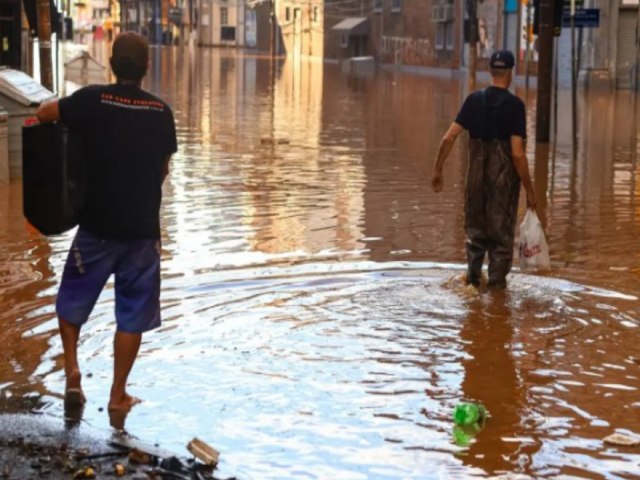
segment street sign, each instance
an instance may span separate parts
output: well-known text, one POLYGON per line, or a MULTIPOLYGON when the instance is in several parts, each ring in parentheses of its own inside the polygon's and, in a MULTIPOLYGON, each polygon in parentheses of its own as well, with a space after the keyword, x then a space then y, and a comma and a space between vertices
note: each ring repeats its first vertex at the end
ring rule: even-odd
MULTIPOLYGON (((600 19, 600 9, 587 9, 581 8, 575 10, 575 27, 595 28, 599 27, 600 19)), ((565 28, 571 28, 571 16, 569 10, 565 10, 562 19, 562 26, 565 28)))

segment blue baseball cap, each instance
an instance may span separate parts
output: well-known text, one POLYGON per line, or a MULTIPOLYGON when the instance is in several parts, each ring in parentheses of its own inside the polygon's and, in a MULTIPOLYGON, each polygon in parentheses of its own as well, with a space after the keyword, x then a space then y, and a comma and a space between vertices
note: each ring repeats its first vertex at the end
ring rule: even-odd
POLYGON ((490 58, 489 64, 490 68, 495 69, 512 69, 515 65, 515 60, 514 56, 512 52, 508 50, 498 50, 493 53, 490 58))

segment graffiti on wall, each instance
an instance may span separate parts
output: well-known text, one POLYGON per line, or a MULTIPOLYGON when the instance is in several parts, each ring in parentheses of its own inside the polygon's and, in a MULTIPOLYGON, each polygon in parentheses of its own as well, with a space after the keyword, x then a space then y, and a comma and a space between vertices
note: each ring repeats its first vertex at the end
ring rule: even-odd
POLYGON ((435 53, 430 39, 407 37, 382 36, 381 47, 381 55, 386 62, 393 63, 401 63, 407 65, 417 65, 428 66, 435 57, 435 53))

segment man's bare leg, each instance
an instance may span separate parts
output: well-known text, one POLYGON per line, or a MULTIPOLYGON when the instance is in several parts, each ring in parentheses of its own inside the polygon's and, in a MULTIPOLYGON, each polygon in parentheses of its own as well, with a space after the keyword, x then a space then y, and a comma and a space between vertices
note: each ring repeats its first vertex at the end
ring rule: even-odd
POLYGON ((70 323, 59 317, 59 329, 62 342, 64 358, 64 365, 66 381, 65 392, 65 405, 70 406, 78 406, 84 403, 84 396, 81 389, 81 373, 78 362, 77 355, 77 347, 80 331, 80 327, 70 323))
POLYGON ((110 399, 108 406, 109 410, 128 410, 142 400, 135 397, 128 395, 126 391, 126 385, 128 377, 137 356, 141 342, 142 334, 135 334, 118 331, 116 331, 114 342, 114 377, 110 399))

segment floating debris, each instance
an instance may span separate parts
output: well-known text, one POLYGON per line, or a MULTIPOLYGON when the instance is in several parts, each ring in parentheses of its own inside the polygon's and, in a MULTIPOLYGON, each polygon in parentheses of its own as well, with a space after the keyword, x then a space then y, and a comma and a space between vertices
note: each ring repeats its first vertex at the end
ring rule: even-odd
POLYGON ((217 465, 219 457, 219 452, 198 438, 194 438, 187 446, 188 451, 192 453, 195 457, 202 461, 206 465, 214 467, 217 465))
POLYGON ((640 446, 640 439, 617 433, 615 433, 608 436, 603 439, 604 443, 612 445, 621 446, 627 446, 629 447, 640 446))

